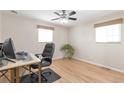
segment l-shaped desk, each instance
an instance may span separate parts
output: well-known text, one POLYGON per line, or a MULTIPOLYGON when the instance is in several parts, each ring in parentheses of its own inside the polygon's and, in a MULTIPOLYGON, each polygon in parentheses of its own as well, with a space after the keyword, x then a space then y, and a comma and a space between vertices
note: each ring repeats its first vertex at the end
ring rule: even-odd
MULTIPOLYGON (((4 65, 0 67, 0 72, 8 70, 10 74, 10 76, 9 77, 11 82, 14 83, 19 83, 20 81, 19 72, 20 74, 19 68, 25 66, 30 66, 31 64, 35 64, 40 62, 40 59, 39 59, 34 55, 31 53, 29 53, 29 54, 32 59, 33 60, 28 60, 22 61, 24 60, 20 60, 12 59, 16 62, 15 63, 9 62, 11 61, 4 60, 4 65)), ((38 73, 39 80, 39 84, 41 81, 41 67, 39 64, 39 75, 38 73)))

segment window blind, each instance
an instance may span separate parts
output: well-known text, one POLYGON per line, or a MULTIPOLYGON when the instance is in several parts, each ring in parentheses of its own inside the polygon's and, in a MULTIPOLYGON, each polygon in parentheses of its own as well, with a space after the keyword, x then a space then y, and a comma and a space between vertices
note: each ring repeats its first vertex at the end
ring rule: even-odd
POLYGON ((40 28, 38 29, 42 28, 43 29, 54 30, 54 27, 52 27, 41 25, 37 25, 37 28, 40 28))
POLYGON ((99 27, 111 25, 118 24, 122 24, 123 22, 123 18, 118 18, 120 19, 116 19, 104 22, 100 23, 94 24, 94 28, 99 27))

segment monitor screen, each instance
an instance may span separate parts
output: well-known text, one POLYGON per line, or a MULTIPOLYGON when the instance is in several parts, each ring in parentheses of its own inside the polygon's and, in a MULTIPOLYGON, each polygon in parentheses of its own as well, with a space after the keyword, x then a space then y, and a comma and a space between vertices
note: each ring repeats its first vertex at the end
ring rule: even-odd
POLYGON ((7 38, 3 44, 3 51, 5 56, 12 59, 16 59, 15 50, 13 42, 11 38, 8 38, 8 40, 7 38))

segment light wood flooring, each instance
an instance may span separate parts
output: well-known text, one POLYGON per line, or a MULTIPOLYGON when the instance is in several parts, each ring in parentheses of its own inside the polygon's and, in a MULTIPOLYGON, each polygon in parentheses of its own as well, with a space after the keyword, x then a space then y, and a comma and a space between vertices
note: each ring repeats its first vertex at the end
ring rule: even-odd
POLYGON ((63 59, 62 60, 58 60, 54 61, 54 62, 51 67, 54 71, 58 73, 62 78, 59 80, 55 82, 73 83, 84 83, 82 82, 89 83, 95 83, 95 82, 99 83, 103 82, 110 83, 115 82, 113 83, 120 82, 124 82, 124 73, 117 72, 109 69, 104 68, 97 66, 87 63, 75 60, 71 60, 63 59))
MULTIPOLYGON (((55 83, 120 83, 118 82, 123 83, 124 81, 124 73, 122 73, 108 69, 97 66, 87 63, 76 60, 61 59, 59 60, 55 60, 49 68, 50 68, 60 75, 61 77, 62 78, 54 82, 55 83)), ((1 78, 0 81, 1 82, 8 82, 5 78, 1 78)))

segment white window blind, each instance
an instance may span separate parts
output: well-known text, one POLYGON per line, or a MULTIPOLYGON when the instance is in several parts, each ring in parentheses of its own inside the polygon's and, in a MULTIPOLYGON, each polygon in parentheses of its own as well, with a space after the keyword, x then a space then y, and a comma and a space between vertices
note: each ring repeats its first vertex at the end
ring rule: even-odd
POLYGON ((96 42, 121 42, 121 29, 122 21, 124 21, 120 18, 121 19, 118 19, 106 22, 100 23, 94 25, 96 34, 96 42))
POLYGON ((96 34, 96 42, 120 42, 121 40, 121 24, 114 24, 116 25, 112 25, 100 27, 95 28, 96 34))
POLYGON ((38 28, 38 42, 52 42, 53 40, 53 29, 48 29, 45 27, 46 28, 42 27, 38 27, 37 30, 38 28))

